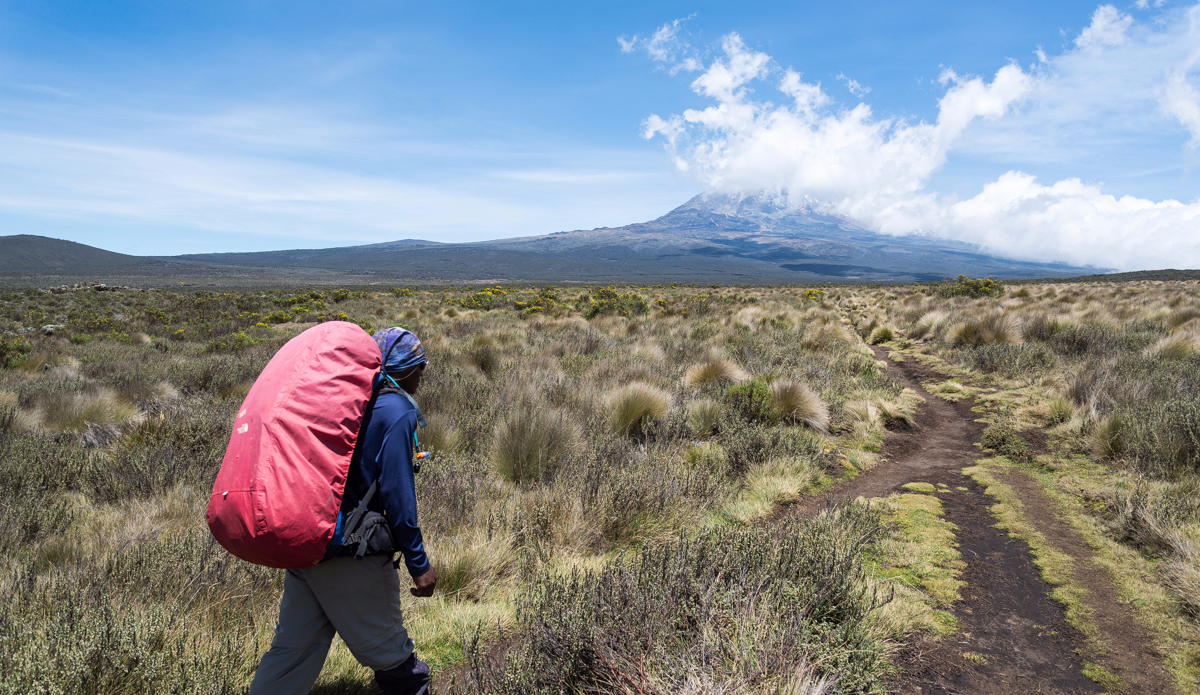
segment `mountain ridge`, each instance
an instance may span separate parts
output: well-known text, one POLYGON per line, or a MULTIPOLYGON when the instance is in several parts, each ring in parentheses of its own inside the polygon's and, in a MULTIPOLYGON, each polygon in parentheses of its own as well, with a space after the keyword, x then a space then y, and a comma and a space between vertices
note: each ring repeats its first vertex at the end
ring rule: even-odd
MULTIPOLYGON (((373 277, 397 277, 428 282, 454 282, 498 279, 509 282, 716 282, 737 283, 904 282, 938 280, 959 274, 1014 279, 1097 274, 1104 269, 1014 260, 990 254, 973 245, 921 233, 905 236, 890 236, 874 232, 817 200, 789 206, 783 198, 766 193, 738 195, 708 193, 699 195, 654 220, 626 225, 466 243, 443 243, 411 238, 360 246, 256 252, 197 254, 161 257, 129 256, 95 249, 91 257, 59 240, 53 248, 67 254, 44 268, 83 271, 95 268, 124 268, 162 275, 174 269, 194 274, 211 267, 214 271, 259 268, 278 273, 295 269, 373 277)), ((36 270, 44 266, 17 267, 35 251, 11 259, 0 254, 0 273, 36 270)))

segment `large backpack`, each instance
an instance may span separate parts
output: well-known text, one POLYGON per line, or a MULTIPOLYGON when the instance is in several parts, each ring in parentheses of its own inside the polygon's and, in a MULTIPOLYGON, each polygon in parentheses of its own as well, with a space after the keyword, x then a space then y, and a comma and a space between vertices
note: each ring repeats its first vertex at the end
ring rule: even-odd
POLYGON ((253 385, 238 412, 228 448, 219 471, 207 511, 208 526, 216 540, 233 555, 254 563, 279 568, 302 568, 321 562, 337 523, 349 467, 374 380, 381 367, 380 350, 372 338, 357 325, 346 322, 326 322, 310 328, 286 343, 273 357, 253 385))

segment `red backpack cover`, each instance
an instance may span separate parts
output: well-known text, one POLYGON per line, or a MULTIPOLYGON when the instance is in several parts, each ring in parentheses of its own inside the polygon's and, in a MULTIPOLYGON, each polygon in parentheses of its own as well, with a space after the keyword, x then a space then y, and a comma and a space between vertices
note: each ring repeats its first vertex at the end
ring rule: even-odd
POLYGON ((207 508, 207 522, 215 539, 232 554, 247 561, 276 568, 302 568, 321 562, 336 525, 349 466, 374 381, 381 367, 381 354, 374 340, 359 326, 346 322, 328 322, 311 327, 285 344, 273 357, 253 385, 237 414, 231 438, 207 508))

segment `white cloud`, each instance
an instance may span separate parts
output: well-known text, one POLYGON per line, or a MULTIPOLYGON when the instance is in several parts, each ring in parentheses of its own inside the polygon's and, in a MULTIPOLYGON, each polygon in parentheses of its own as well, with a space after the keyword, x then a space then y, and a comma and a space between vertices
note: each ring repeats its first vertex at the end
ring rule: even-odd
POLYGON ((1156 202, 1131 196, 1117 197, 1103 193, 1098 186, 1085 184, 1076 178, 1059 181, 1050 186, 1039 185, 1031 175, 1008 171, 974 198, 951 205, 945 211, 944 227, 959 236, 971 239, 994 239, 992 246, 1018 248, 1029 258, 1062 258, 1102 266, 1127 268, 1195 267, 1200 259, 1200 205, 1170 200, 1156 202))
POLYGON ((654 61, 663 65, 672 76, 680 72, 695 72, 703 69, 702 63, 695 49, 679 35, 683 25, 690 17, 674 20, 659 27, 648 39, 635 35, 630 39, 618 37, 622 53, 630 53, 641 49, 654 61))
MULTIPOLYGON (((1154 106, 1191 131, 1193 147, 1200 139, 1200 93, 1187 77, 1199 60, 1200 5, 1155 26, 1141 26, 1109 5, 1101 5, 1069 51, 1054 56, 1038 55, 1042 66, 1025 69, 1013 62, 999 69, 990 80, 945 70, 939 78, 945 87, 933 124, 876 117, 868 103, 839 109, 820 88, 791 69, 781 70, 767 55, 747 47, 736 33, 724 38, 721 52, 692 83, 693 91, 715 103, 668 117, 653 115, 645 121, 644 136, 661 135, 677 169, 713 189, 728 192, 766 190, 784 193, 797 203, 817 199, 879 231, 901 235, 921 228, 975 243, 1008 256, 1126 268, 1200 266, 1200 204, 1114 195, 1073 176, 1045 186, 1028 173, 1010 169, 971 195, 957 197, 926 189, 930 179, 967 140, 974 152, 1002 158, 1032 152, 1032 159, 1062 155, 1059 132, 1093 129, 1102 135, 1131 138, 1162 130, 1154 106), (781 106, 755 94, 754 87, 771 84, 792 101, 781 106)), ((1093 148, 1106 144, 1097 136, 1093 148)))
MULTIPOLYGON (((1190 133, 1192 137, 1189 145, 1193 150, 1200 146, 1200 91, 1188 81, 1189 74, 1200 61, 1200 49, 1196 49, 1185 62, 1171 71, 1161 91, 1159 102, 1164 112, 1178 120, 1190 133)), ((1200 11, 1193 16, 1194 24, 1200 24, 1200 11)))
POLYGON ((919 191, 925 179, 945 162, 947 150, 973 118, 998 116, 1025 93, 1030 77, 1014 64, 1003 67, 990 84, 979 78, 962 79, 951 73, 946 78, 955 82, 942 99, 938 123, 904 123, 873 118, 871 107, 863 103, 850 110, 830 113, 821 110, 830 100, 818 85, 803 82, 799 74, 787 69, 777 87, 795 102, 784 106, 751 100, 746 84, 767 74, 769 56, 747 49, 737 34, 723 40, 724 56, 715 60, 692 85, 696 93, 716 99, 717 104, 702 110, 689 110, 666 119, 653 115, 646 121, 645 136, 663 135, 678 166, 713 187, 726 190, 768 189, 792 191, 837 203, 862 215, 875 205, 891 206, 899 202, 892 199, 919 191))
POLYGON ((1100 5, 1093 14, 1091 24, 1083 30, 1074 42, 1076 46, 1084 50, 1095 51, 1124 44, 1129 39, 1125 34, 1134 21, 1131 16, 1122 14, 1113 5, 1100 5))
POLYGON ((856 80, 850 78, 843 73, 839 73, 836 79, 845 82, 847 88, 852 94, 861 98, 871 91, 871 87, 865 87, 856 80))
MULTIPOLYGON (((1163 169, 1168 160, 1179 171, 1186 165, 1179 140, 1186 137, 1186 124, 1178 115, 1187 91, 1177 88, 1168 96, 1167 78, 1178 71, 1184 84, 1189 82, 1188 73, 1200 40, 1200 9, 1196 6, 1166 11, 1151 21, 1132 23, 1125 32, 1125 43, 1097 50, 1073 47, 1039 61, 1031 93, 1022 108, 1001 120, 970 129, 956 150, 963 155, 997 159, 1007 168, 1038 165, 1058 178, 1082 174, 1111 181, 1126 180, 1126 171, 1163 169)), ((1172 187, 1174 196, 1191 196, 1184 184, 1172 187)), ((1142 189, 1143 195, 1153 195, 1152 189, 1142 189)), ((1196 85, 1193 72, 1190 84, 1196 85)))

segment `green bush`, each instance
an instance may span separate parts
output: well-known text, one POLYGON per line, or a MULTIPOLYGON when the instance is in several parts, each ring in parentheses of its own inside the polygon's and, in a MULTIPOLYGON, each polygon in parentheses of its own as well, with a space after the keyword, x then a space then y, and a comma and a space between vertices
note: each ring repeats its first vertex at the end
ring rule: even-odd
POLYGON ((1003 296, 1005 290, 1002 282, 991 278, 978 278, 972 279, 960 274, 956 280, 947 279, 937 289, 938 294, 943 297, 966 297, 975 298, 1003 296))
POLYGON ((583 308, 585 318, 590 319, 603 315, 619 315, 627 318, 648 313, 648 304, 644 298, 635 293, 618 294, 612 287, 606 287, 596 292, 595 296, 583 308))
POLYGON ((205 352, 236 352, 255 345, 260 341, 249 336, 242 330, 230 335, 223 339, 215 340, 208 343, 205 348, 205 352))
POLYGON ((489 311, 498 307, 507 295, 508 293, 499 286, 491 288, 486 288, 471 295, 459 301, 460 306, 470 309, 474 309, 482 311, 489 311))
POLYGON ((17 363, 19 360, 32 351, 32 345, 15 338, 11 339, 0 340, 0 368, 5 368, 10 367, 17 363))
POLYGON ((1033 455, 1025 441, 1011 425, 1005 422, 998 422, 991 425, 984 430, 981 441, 983 447, 994 450, 999 454, 1018 462, 1029 462, 1033 460, 1033 455))
POLYGON ((753 422, 765 422, 773 419, 776 413, 770 387, 764 381, 757 379, 751 379, 728 388, 726 392, 726 400, 731 410, 746 420, 753 422))

